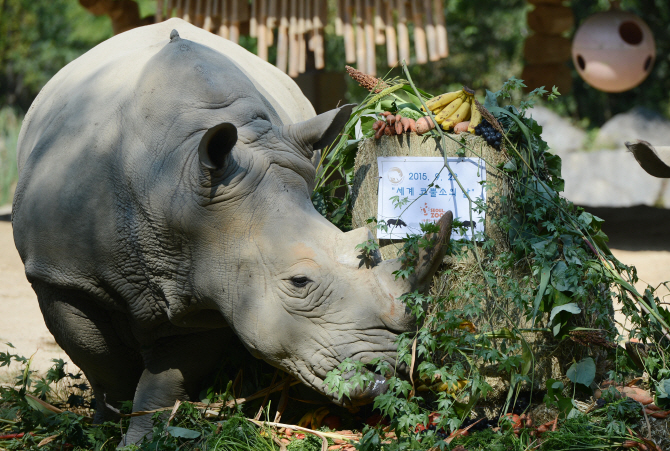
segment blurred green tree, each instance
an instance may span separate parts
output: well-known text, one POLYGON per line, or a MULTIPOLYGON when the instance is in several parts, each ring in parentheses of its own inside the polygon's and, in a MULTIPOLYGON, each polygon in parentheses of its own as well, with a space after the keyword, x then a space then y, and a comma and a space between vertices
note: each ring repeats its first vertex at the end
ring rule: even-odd
POLYGON ((45 1, 23 0, 0 0, 0 105, 9 105, 25 112, 43 85, 60 69, 69 62, 102 41, 112 36, 111 24, 107 17, 96 17, 89 13, 75 0, 53 0, 45 1))

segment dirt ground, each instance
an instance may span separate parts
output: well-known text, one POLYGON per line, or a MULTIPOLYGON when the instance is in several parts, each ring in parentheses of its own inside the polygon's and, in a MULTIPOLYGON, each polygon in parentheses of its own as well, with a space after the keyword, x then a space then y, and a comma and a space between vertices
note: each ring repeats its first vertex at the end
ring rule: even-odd
MULTIPOLYGON (((10 352, 28 357, 33 356, 32 368, 43 372, 51 366, 51 359, 61 358, 68 362, 68 357, 57 345, 45 325, 34 292, 25 277, 23 265, 14 245, 9 217, 0 215, 0 351, 5 351, 9 349, 4 343, 10 342, 16 347, 10 352)), ((670 224, 670 210, 661 210, 648 207, 635 207, 628 209, 590 209, 588 210, 606 220, 604 231, 610 238, 610 244, 616 257, 624 263, 636 267, 641 281, 638 285, 638 289, 645 289, 645 282, 655 286, 666 280, 670 280, 670 230, 667 225, 670 224)), ((0 382, 8 382, 8 378, 17 373, 3 366, 0 370, 0 382)), ((70 364, 67 371, 75 372, 77 368, 70 364)), ((664 288, 664 294, 668 295, 668 290, 664 288)), ((622 317, 617 317, 620 321, 624 322, 622 317)))

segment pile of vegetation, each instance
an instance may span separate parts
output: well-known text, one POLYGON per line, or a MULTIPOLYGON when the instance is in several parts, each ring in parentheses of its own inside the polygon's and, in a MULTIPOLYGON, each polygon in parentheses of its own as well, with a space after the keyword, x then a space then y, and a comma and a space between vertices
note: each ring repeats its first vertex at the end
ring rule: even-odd
MULTIPOLYGON (((453 261, 474 258, 479 277, 434 288, 430 294, 408 293, 402 298, 417 318, 417 329, 398 339, 398 360, 410 367, 411 380, 398 377, 385 361, 372 362, 379 374, 389 374, 389 389, 369 406, 355 412, 324 405, 324 400, 307 400, 287 383, 275 383, 276 370, 257 368, 256 389, 244 395, 235 389, 239 375, 220 376, 214 386, 203 391, 201 402, 179 402, 169 411, 134 413, 153 415, 155 424, 151 439, 122 449, 259 449, 300 450, 357 449, 367 451, 417 449, 501 450, 514 449, 562 450, 631 448, 657 450, 668 445, 653 430, 670 412, 670 363, 667 354, 670 316, 650 287, 642 294, 635 289, 636 270, 621 263, 609 251, 601 220, 560 197, 563 186, 560 158, 551 154, 541 136, 542 128, 526 114, 536 97, 560 95, 538 88, 516 106, 510 103, 514 92, 524 87, 520 80, 510 79, 498 92, 486 92, 481 113, 501 137, 500 149, 506 160, 495 168, 509 186, 512 194, 495 200, 506 206, 494 221, 509 249, 503 252, 486 232, 472 233, 472 239, 451 241, 449 256, 453 261), (549 355, 534 355, 527 333, 541 334, 552 347, 551 353, 572 359, 561 363, 562 375, 536 383, 535 367, 549 355), (493 367, 507 382, 508 392, 499 406, 482 408, 491 390, 482 366, 493 367), (624 349, 613 322, 612 301, 617 298, 630 322, 631 339, 638 340, 624 349), (282 411, 288 404, 294 406, 291 415, 282 411), (287 423, 276 422, 277 410, 287 423)), ((28 358, 0 352, 0 365, 24 365, 15 383, 0 389, 0 449, 115 449, 122 440, 132 406, 118 413, 121 420, 93 426, 88 386, 76 375, 66 373, 61 360, 42 378, 34 376, 28 358)), ((319 211, 344 231, 351 227, 349 195, 359 140, 371 138, 382 113, 435 117, 425 105, 432 96, 416 87, 406 66, 403 79, 384 80, 386 88, 372 94, 354 111, 340 139, 323 154, 313 201, 319 211), (360 121, 363 136, 356 139, 354 129, 360 121)), ((354 387, 370 384, 370 374, 361 362, 346 361, 325 380, 330 389, 342 398, 354 387)), ((396 277, 410 277, 418 250, 429 243, 421 236, 407 236, 402 257, 406 263, 396 277)), ((437 141, 456 140, 465 150, 473 137, 448 135, 438 125, 430 132, 437 141)), ((487 203, 470 198, 471 211, 489 212, 487 203)), ((451 280, 459 280, 456 268, 446 266, 441 273, 451 280)), ((373 252, 377 243, 366 242, 359 247, 373 252)), ((427 224, 423 232, 435 231, 435 225, 427 224)), ((458 180, 445 159, 444 168, 458 180)), ((455 227, 466 227, 456 220, 455 227)))

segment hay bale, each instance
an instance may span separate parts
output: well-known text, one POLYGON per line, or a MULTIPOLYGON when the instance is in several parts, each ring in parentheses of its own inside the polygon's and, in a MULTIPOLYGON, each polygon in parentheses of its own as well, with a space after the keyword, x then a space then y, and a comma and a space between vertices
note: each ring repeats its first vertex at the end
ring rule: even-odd
MULTIPOLYGON (((380 140, 368 139, 360 143, 355 163, 352 196, 352 209, 353 227, 367 227, 376 235, 375 225, 366 223, 368 218, 377 216, 378 194, 378 173, 377 156, 413 156, 450 157, 481 157, 486 161, 487 176, 485 233, 495 241, 494 251, 485 252, 479 247, 475 248, 480 260, 485 262, 510 249, 508 236, 496 224, 495 219, 504 215, 511 202, 500 202, 513 194, 509 182, 498 168, 508 160, 506 154, 487 145, 482 138, 469 134, 454 135, 446 141, 446 149, 442 149, 441 141, 433 138, 412 134, 397 136, 383 136, 380 140), (459 142, 463 142, 467 147, 464 152, 459 142)), ((479 264, 472 252, 459 258, 446 256, 443 268, 435 277, 430 294, 439 296, 450 291, 460 292, 469 284, 485 285, 479 264), (449 278, 448 273, 458 274, 458 278, 449 278)), ((523 336, 535 355, 535 388, 543 387, 548 378, 560 379, 564 372, 559 362, 563 356, 556 356, 556 343, 548 333, 524 332, 523 336)), ((480 331, 531 327, 524 314, 516 309, 509 300, 491 298, 487 296, 487 300, 482 307, 484 314, 477 326, 480 331)), ((508 377, 500 374, 497 364, 487 366, 482 365, 479 369, 493 389, 493 393, 489 395, 488 403, 497 403, 504 399, 509 388, 508 377)), ((520 264, 516 269, 503 273, 495 273, 499 284, 503 285, 511 278, 519 281, 530 275, 529 267, 520 264)), ((396 258, 402 248, 402 241, 382 239, 379 244, 383 259, 396 258)), ((451 305, 452 309, 459 309, 472 300, 463 295, 451 305)), ((531 277, 526 283, 534 283, 531 277)), ((536 324, 541 328, 547 325, 536 324)))
MULTIPOLYGON (((416 134, 384 136, 379 140, 367 139, 360 143, 355 162, 352 195, 352 224, 354 228, 367 227, 377 236, 374 224, 366 224, 368 218, 377 216, 378 194, 378 172, 377 157, 391 156, 440 157, 445 156, 441 141, 429 136, 420 136, 416 134)), ((491 219, 501 214, 500 196, 508 196, 510 191, 505 181, 494 167, 506 161, 505 154, 490 147, 482 138, 469 134, 460 135, 450 135, 453 139, 446 139, 446 156, 451 157, 483 158, 486 162, 488 188, 486 196, 490 211, 486 218, 485 229, 487 234, 495 240, 499 250, 509 250, 508 240, 500 230, 491 224, 491 219), (458 143, 462 140, 468 148, 463 154, 463 147, 458 143)), ((384 259, 396 258, 402 246, 402 241, 380 240, 380 250, 384 259)))

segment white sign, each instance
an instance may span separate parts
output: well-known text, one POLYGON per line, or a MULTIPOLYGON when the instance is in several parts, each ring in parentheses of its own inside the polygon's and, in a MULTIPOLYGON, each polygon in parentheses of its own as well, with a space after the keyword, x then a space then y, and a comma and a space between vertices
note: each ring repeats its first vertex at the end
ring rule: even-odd
MULTIPOLYGON (((462 235, 453 230, 452 239, 471 238, 470 219, 470 207, 468 198, 445 166, 443 157, 378 157, 379 182, 378 197, 378 222, 385 221, 388 227, 387 231, 377 229, 377 239, 404 239, 407 234, 421 234, 420 223, 438 221, 446 211, 452 211, 453 215, 468 226, 466 232, 462 235)), ((481 182, 486 180, 485 162, 478 158, 447 158, 450 167, 473 201, 479 198, 485 200, 485 189, 481 182)), ((475 223, 475 232, 484 232, 484 214, 472 210, 472 219, 475 223)))

